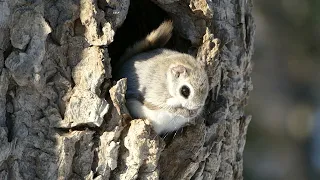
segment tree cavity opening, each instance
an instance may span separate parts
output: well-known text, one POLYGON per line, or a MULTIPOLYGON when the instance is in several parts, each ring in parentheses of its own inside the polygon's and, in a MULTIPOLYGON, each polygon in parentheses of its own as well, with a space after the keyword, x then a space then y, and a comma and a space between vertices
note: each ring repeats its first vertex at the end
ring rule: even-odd
MULTIPOLYGON (((117 62, 126 49, 131 46, 138 41, 142 39, 153 30, 157 28, 163 21, 171 19, 170 15, 163 10, 155 4, 149 0, 140 0, 138 1, 134 0, 130 2, 130 5, 126 19, 120 28, 117 29, 114 37, 114 41, 108 46, 108 51, 111 58, 111 66, 114 67, 117 62)), ((166 48, 175 50, 181 52, 187 53, 189 48, 191 45, 190 41, 183 38, 178 34, 176 32, 174 28, 172 36, 170 40, 165 47, 166 48)), ((112 72, 113 77, 115 72, 112 72)))

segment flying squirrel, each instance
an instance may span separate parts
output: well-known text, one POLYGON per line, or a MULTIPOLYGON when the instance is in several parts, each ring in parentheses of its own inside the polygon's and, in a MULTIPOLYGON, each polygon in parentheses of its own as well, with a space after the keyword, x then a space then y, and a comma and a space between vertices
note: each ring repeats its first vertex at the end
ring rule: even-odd
POLYGON ((126 50, 124 54, 119 61, 120 66, 115 68, 117 73, 116 78, 127 78, 126 105, 132 118, 137 118, 148 119, 157 133, 161 134, 177 130, 199 115, 203 108, 209 89, 208 77, 204 68, 193 56, 168 49, 162 48, 170 39, 173 27, 172 21, 164 21, 158 28, 154 30, 142 40, 126 50))

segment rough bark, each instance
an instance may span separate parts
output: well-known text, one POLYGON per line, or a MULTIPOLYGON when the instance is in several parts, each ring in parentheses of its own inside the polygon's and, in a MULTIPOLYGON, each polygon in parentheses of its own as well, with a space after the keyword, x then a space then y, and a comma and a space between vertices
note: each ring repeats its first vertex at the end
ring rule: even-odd
POLYGON ((252 4, 251 0, 216 0, 212 1, 198 0, 153 0, 155 4, 165 11, 174 22, 176 32, 182 37, 190 42, 193 50, 188 51, 196 56, 198 60, 206 63, 211 85, 211 89, 203 115, 192 125, 186 127, 167 142, 154 133, 147 120, 136 120, 128 121, 127 111, 124 105, 125 100, 126 80, 120 80, 113 86, 111 74, 111 66, 108 45, 113 42, 115 34, 126 18, 130 4, 129 0, 91 0, 69 1, 62 0, 48 1, 5 0, 0 2, 0 158, 0 179, 217 179, 242 179, 243 164, 242 159, 247 128, 251 118, 243 114, 249 92, 252 88, 250 76, 254 27, 251 12, 252 4))

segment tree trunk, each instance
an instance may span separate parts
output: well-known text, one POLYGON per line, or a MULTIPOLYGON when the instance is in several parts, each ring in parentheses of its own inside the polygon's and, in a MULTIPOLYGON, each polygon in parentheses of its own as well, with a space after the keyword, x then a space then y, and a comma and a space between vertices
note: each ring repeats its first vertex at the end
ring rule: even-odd
POLYGON ((0 162, 0 179, 129 179, 242 179, 243 163, 243 152, 247 128, 251 118, 243 114, 249 92, 252 88, 250 74, 254 27, 251 13, 252 5, 251 0, 230 0, 226 1, 212 0, 174 0, 132 1, 129 9, 130 0, 117 0, 43 1, 5 0, 0 2, 0 162), (127 46, 136 41, 161 23, 166 17, 174 21, 174 36, 168 46, 195 55, 198 60, 206 63, 211 87, 204 112, 195 122, 169 137, 161 138, 154 133, 147 120, 136 120, 128 121, 128 114, 124 106, 126 85, 126 80, 120 80, 114 85, 110 68, 127 46))

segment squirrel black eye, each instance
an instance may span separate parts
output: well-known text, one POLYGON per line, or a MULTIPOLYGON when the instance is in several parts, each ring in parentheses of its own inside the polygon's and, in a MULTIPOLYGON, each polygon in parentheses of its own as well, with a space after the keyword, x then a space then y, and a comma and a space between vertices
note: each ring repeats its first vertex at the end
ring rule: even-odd
POLYGON ((185 98, 188 98, 190 94, 190 90, 187 86, 183 85, 185 86, 182 86, 180 90, 180 94, 185 98))

